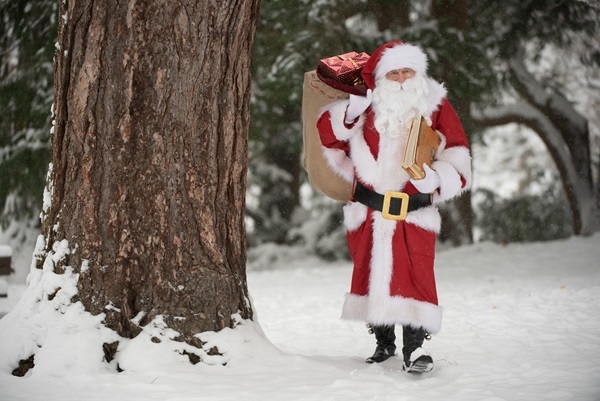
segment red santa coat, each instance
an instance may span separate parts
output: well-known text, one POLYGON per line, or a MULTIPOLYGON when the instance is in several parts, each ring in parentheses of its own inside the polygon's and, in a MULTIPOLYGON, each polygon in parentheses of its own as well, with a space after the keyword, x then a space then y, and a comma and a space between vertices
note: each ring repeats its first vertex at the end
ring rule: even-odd
MULTIPOLYGON (((470 156, 466 137, 457 115, 445 96, 445 90, 441 84, 427 78, 429 90, 427 97, 429 108, 424 116, 430 118, 432 127, 441 135, 442 143, 432 167, 440 177, 440 188, 433 195, 433 205, 408 213, 405 222, 383 219, 381 212, 372 210, 357 202, 350 202, 344 206, 344 221, 347 231, 348 245, 354 264, 351 288, 345 299, 342 318, 365 321, 377 325, 399 324, 420 327, 434 334, 440 330, 442 310, 438 303, 434 272, 434 256, 436 236, 440 229, 441 223, 439 212, 435 204, 453 198, 469 188, 471 184, 470 156)), ((324 109, 317 124, 326 156, 332 168, 349 181, 357 180, 370 189, 383 194, 388 191, 399 191, 411 194, 418 192, 409 181, 409 175, 400 167, 406 141, 406 137, 394 138, 379 134, 374 127, 374 116, 370 107, 350 128, 343 123, 348 100, 333 103, 324 109)))

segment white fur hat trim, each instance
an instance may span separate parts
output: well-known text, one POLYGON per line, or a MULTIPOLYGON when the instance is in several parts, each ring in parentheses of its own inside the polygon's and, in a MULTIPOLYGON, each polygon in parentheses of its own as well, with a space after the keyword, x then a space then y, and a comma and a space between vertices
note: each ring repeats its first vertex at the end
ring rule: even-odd
POLYGON ((410 68, 420 74, 425 76, 427 71, 427 57, 420 47, 408 44, 402 44, 394 46, 383 51, 382 55, 374 71, 375 79, 377 80, 392 70, 404 68, 410 68))

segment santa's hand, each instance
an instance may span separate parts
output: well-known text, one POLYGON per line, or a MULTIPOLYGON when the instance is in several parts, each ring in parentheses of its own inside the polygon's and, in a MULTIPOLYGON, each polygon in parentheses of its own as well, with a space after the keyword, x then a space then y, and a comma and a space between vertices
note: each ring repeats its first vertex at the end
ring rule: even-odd
POLYGON ((372 90, 368 89, 365 96, 350 95, 348 107, 346 111, 345 124, 351 124, 370 106, 373 97, 372 90))
POLYGON ((416 180, 412 179, 410 181, 417 190, 422 193, 431 193, 437 189, 440 185, 440 179, 438 174, 435 170, 431 169, 428 165, 424 163, 423 168, 426 174, 424 178, 420 180, 416 180))

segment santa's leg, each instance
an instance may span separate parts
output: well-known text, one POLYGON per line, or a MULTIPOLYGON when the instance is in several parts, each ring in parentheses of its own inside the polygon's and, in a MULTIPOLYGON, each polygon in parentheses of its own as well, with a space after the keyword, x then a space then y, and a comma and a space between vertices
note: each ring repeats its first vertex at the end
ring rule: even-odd
POLYGON ((427 335, 426 331, 422 328, 416 328, 409 326, 403 326, 403 358, 404 356, 403 370, 414 373, 430 372, 433 368, 433 359, 422 347, 423 342, 427 335))
POLYGON ((381 326, 371 325, 373 331, 375 335, 377 343, 376 349, 373 355, 366 360, 367 363, 380 363, 395 355, 396 348, 395 341, 396 338, 394 330, 394 325, 386 326, 381 326))

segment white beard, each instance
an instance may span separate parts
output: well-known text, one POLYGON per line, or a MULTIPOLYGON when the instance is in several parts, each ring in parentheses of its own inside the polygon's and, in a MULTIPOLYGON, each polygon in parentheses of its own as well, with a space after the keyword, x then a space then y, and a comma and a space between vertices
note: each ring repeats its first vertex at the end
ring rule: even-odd
POLYGON ((414 77, 406 80, 401 84, 398 82, 387 79, 385 76, 377 80, 375 89, 373 91, 373 98, 372 107, 375 115, 374 122, 375 127, 380 134, 395 138, 402 135, 406 135, 411 119, 423 114, 427 109, 426 95, 428 91, 427 83, 424 77, 417 73, 414 77))

